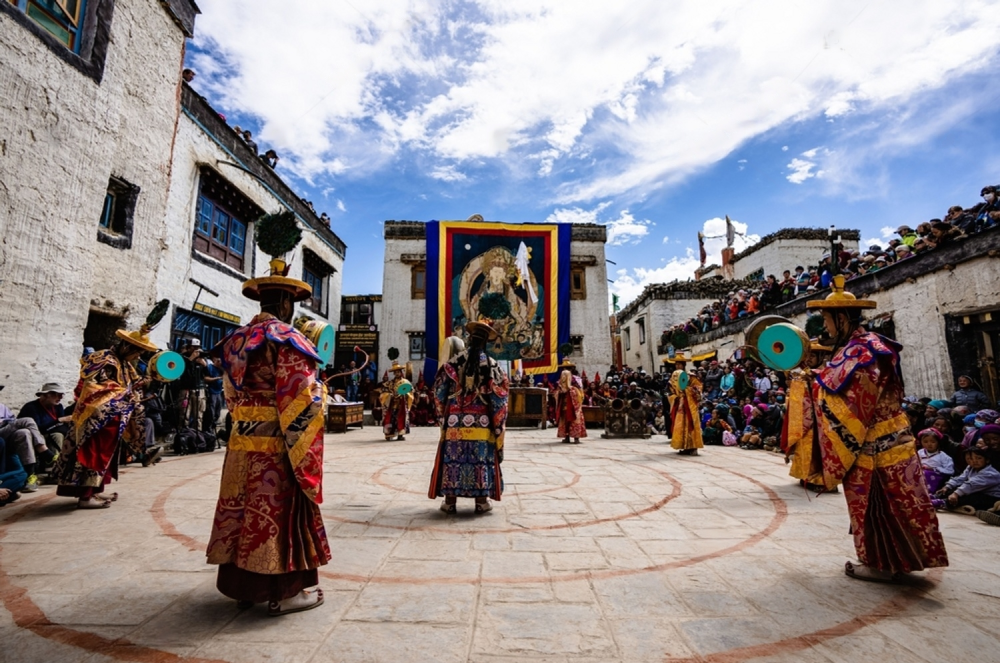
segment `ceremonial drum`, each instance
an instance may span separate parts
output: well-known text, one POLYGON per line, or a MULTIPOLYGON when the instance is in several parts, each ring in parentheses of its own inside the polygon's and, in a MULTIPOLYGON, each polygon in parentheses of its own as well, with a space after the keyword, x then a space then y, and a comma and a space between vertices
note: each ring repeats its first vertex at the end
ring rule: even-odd
POLYGON ((688 387, 690 383, 690 379, 689 375, 686 371, 682 371, 678 378, 678 385, 679 389, 684 390, 688 387))
POLYGON ((324 322, 313 320, 303 320, 296 323, 296 328, 313 343, 321 360, 317 367, 321 369, 327 365, 332 358, 334 352, 335 334, 332 326, 324 322))
POLYGON ((401 396, 405 396, 409 394, 413 391, 413 386, 408 380, 403 380, 396 389, 397 395, 401 396))
POLYGON ((809 351, 809 339, 802 330, 790 323, 785 322, 773 324, 762 331, 757 342, 757 351, 763 363, 772 368, 783 371, 790 371, 801 364, 809 351))
POLYGON ((185 359, 178 353, 173 351, 165 350, 156 353, 149 361, 147 371, 148 375, 154 379, 163 382, 170 382, 181 377, 184 371, 185 365, 185 359))

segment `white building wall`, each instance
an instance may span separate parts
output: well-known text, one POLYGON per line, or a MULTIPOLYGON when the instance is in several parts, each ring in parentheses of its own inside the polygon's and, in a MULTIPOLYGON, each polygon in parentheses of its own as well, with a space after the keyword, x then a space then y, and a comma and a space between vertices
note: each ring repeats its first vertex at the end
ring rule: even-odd
POLYGON ((177 114, 178 89, 184 49, 184 34, 161 3, 120 0, 115 3, 103 78, 99 84, 58 57, 35 36, 4 13, 0 13, 0 106, 3 148, 0 154, 0 291, 0 382, 6 385, 2 400, 14 407, 32 398, 42 382, 54 379, 70 387, 77 381, 84 330, 91 305, 126 316, 129 326, 137 326, 153 304, 163 231, 172 134, 177 114), (141 189, 135 211, 131 249, 117 249, 97 242, 97 229, 110 176, 120 176, 141 189))
MULTIPOLYGON (((794 272, 795 267, 800 265, 807 269, 811 266, 817 266, 823 254, 830 251, 830 243, 826 240, 780 239, 768 244, 741 259, 734 262, 734 278, 739 279, 745 278, 763 268, 765 277, 772 273, 780 280, 785 269, 794 272)), ((858 240, 843 240, 845 250, 858 250, 858 240)))
MULTIPOLYGON (((176 308, 191 309, 197 296, 200 303, 240 316, 242 324, 246 324, 259 310, 259 304, 242 296, 242 283, 249 278, 267 275, 269 256, 261 252, 252 241, 253 231, 252 219, 248 219, 247 244, 243 275, 238 278, 192 258, 194 232, 201 166, 210 167, 239 189, 241 193, 268 213, 283 210, 282 202, 254 177, 240 169, 219 164, 232 159, 215 140, 186 115, 182 114, 179 121, 174 155, 173 174, 168 198, 166 235, 164 239, 159 277, 156 284, 158 298, 169 298, 172 304, 170 316, 154 330, 151 339, 162 347, 166 347, 170 338, 170 320, 176 308), (192 279, 220 293, 216 296, 204 291, 199 295, 199 288, 192 279)), ((303 240, 286 259, 292 265, 288 275, 302 279, 303 250, 308 249, 337 270, 328 278, 327 297, 328 314, 325 318, 300 304, 296 304, 296 316, 302 314, 334 324, 339 324, 343 259, 309 228, 300 222, 303 227, 303 240)))
MULTIPOLYGON (((393 364, 388 358, 388 350, 392 347, 398 348, 400 355, 398 361, 402 363, 408 362, 409 340, 408 331, 425 331, 425 299, 415 300, 411 298, 411 265, 402 263, 401 258, 402 254, 426 254, 425 239, 421 238, 403 239, 390 238, 385 240, 385 261, 383 275, 382 307, 380 312, 379 341, 379 377, 393 364)), ((416 375, 424 368, 424 361, 413 361, 413 369, 416 375)), ((427 338, 428 343, 437 342, 427 338)))
POLYGON ((710 299, 650 299, 647 304, 639 308, 629 320, 622 322, 622 328, 629 327, 631 337, 631 350, 623 350, 625 363, 632 368, 637 369, 641 368, 649 372, 659 372, 665 355, 660 355, 657 349, 662 332, 695 316, 707 305, 714 302, 710 299), (646 341, 643 345, 639 343, 638 322, 644 318, 646 326, 646 341))
POLYGON ((571 357, 580 372, 586 372, 590 378, 597 372, 605 375, 612 362, 612 349, 610 332, 608 324, 608 285, 604 242, 595 242, 573 241, 571 245, 571 258, 594 257, 596 264, 586 267, 585 277, 587 298, 583 300, 572 300, 570 304, 570 336, 583 336, 583 355, 571 357))

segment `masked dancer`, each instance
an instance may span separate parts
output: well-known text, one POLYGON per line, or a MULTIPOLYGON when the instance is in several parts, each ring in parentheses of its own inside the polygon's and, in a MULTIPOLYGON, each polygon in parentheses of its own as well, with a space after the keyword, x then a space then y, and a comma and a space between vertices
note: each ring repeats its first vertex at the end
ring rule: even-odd
MULTIPOLYGON (((323 603, 323 593, 318 587, 318 568, 330 561, 330 550, 321 514, 325 385, 316 379, 318 356, 312 343, 292 326, 294 303, 310 298, 310 285, 287 276, 289 266, 279 259, 271 260, 271 275, 244 282, 243 296, 260 302, 260 312, 246 325, 229 334, 212 351, 222 359, 225 398, 234 423, 226 451, 219 496, 207 554, 207 563, 219 565, 217 587, 222 594, 237 600, 243 609, 257 603, 268 603, 268 614, 275 616, 311 609, 323 603)), ((290 213, 265 216, 258 223, 258 237, 270 238, 291 232, 296 219, 290 213), (263 228, 264 223, 285 225, 263 228)), ((297 244, 297 240, 275 246, 258 239, 259 248, 273 256, 284 254, 297 244)))
POLYGON ((508 400, 508 378, 497 362, 486 354, 486 344, 499 336, 487 320, 468 323, 469 347, 459 351, 461 340, 454 339, 454 352, 442 353, 451 358, 439 367, 434 385, 436 411, 441 427, 441 437, 433 469, 428 496, 432 499, 445 497, 441 510, 447 513, 456 513, 457 497, 474 497, 476 514, 492 510, 489 498, 500 501, 503 488, 501 468, 508 400))
POLYGON ((806 411, 812 416, 798 417, 795 425, 807 429, 795 431, 799 446, 808 445, 796 476, 808 482, 822 482, 829 490, 843 483, 858 562, 846 562, 845 573, 852 578, 889 583, 912 571, 949 565, 932 501, 924 482, 908 418, 901 408, 904 392, 899 356, 900 344, 862 328, 862 310, 876 307, 876 301, 859 299, 844 290, 844 276, 838 275, 833 278, 832 292, 826 299, 807 302, 807 308, 821 311, 834 354, 830 362, 811 372, 806 411))
POLYGON ((701 384, 698 379, 685 372, 686 356, 678 351, 674 357, 675 368, 669 380, 670 396, 669 395, 671 426, 671 447, 683 455, 698 455, 703 443, 699 410, 701 398, 701 384))
POLYGON ((120 449, 123 444, 133 453, 142 452, 147 438, 145 427, 149 423, 145 416, 143 403, 144 391, 151 381, 140 376, 136 366, 142 354, 156 352, 159 348, 149 340, 149 332, 162 319, 169 307, 169 300, 161 300, 154 308, 138 331, 116 330, 117 342, 112 348, 90 353, 81 360, 80 391, 73 413, 70 434, 64 439, 61 453, 52 471, 58 484, 57 495, 78 498, 78 509, 105 509, 118 499, 117 493, 104 494, 105 486, 118 477, 118 461, 120 449))
POLYGON ((405 368, 401 365, 394 362, 391 371, 393 376, 380 396, 383 409, 383 419, 382 423, 383 431, 386 440, 404 440, 406 434, 410 434, 410 412, 414 399, 412 385, 405 377, 405 368))

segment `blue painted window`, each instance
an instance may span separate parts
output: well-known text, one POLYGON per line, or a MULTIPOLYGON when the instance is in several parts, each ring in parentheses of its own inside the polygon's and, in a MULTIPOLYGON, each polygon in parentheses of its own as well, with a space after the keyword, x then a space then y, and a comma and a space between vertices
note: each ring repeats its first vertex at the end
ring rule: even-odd
POLYGON ((240 256, 244 255, 246 230, 246 225, 237 219, 232 218, 230 227, 229 244, 229 249, 240 256))
POLYGON ((75 53, 80 53, 83 22, 84 22, 86 0, 6 0, 12 5, 18 8, 36 23, 75 53))
POLYGON ((214 212, 214 206, 208 199, 203 196, 199 196, 197 212, 196 229, 201 233, 209 237, 211 232, 212 219, 214 212))
POLYGON ((213 231, 211 238, 223 246, 227 246, 227 242, 230 219, 228 214, 217 208, 215 212, 213 231))

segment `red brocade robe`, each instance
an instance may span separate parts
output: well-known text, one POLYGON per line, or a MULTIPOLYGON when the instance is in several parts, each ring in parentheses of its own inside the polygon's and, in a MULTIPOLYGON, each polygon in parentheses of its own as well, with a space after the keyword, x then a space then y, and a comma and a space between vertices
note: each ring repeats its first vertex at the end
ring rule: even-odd
POLYGON ((564 438, 568 437, 579 438, 587 436, 583 411, 583 391, 573 383, 565 393, 559 389, 556 393, 556 416, 558 427, 558 436, 564 438))
POLYGON ((899 344, 876 334, 859 329, 825 366, 813 372, 811 384, 805 379, 793 380, 790 390, 786 437, 787 451, 795 453, 791 476, 832 489, 843 483, 856 550, 861 564, 886 572, 907 572, 948 565, 947 555, 930 496, 924 484, 908 418, 902 410, 903 384, 899 366, 899 344))
POLYGON ((312 344, 296 329, 263 312, 224 339, 213 351, 223 358, 225 396, 234 424, 226 452, 219 495, 207 556, 209 564, 233 564, 242 571, 270 575, 285 574, 313 570, 330 561, 330 550, 319 507, 322 499, 323 431, 326 386, 316 379, 317 354, 312 344))
POLYGON ((57 492, 61 496, 85 497, 92 492, 102 492, 104 485, 117 476, 117 461, 120 444, 124 443, 135 449, 140 448, 145 440, 145 416, 141 401, 143 393, 137 387, 139 376, 135 368, 127 362, 122 362, 112 348, 92 353, 81 360, 80 391, 74 411, 72 433, 66 437, 62 451, 53 471, 59 485, 57 492))

